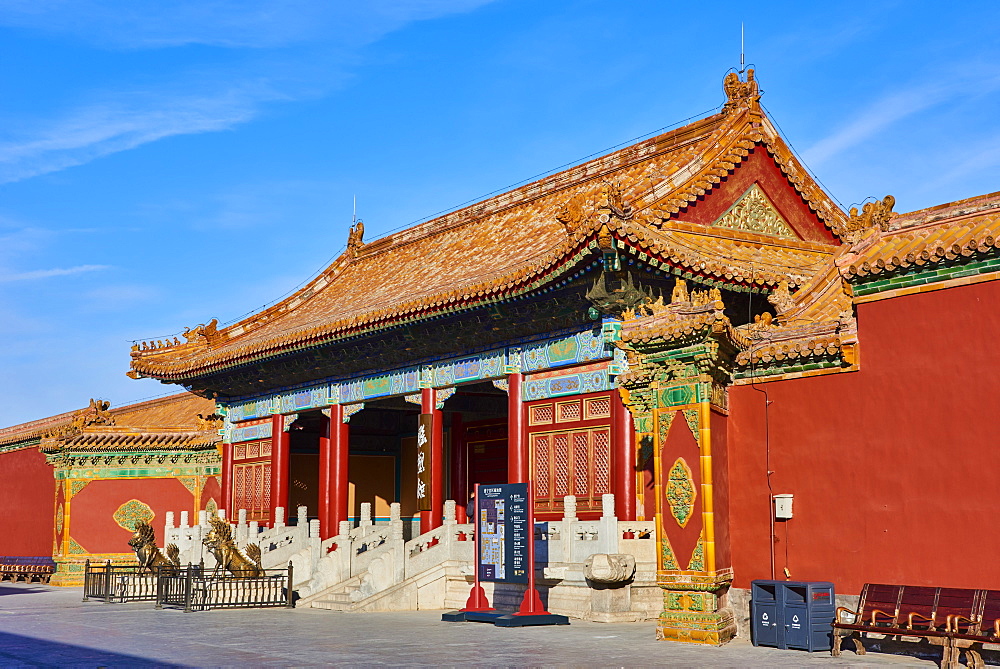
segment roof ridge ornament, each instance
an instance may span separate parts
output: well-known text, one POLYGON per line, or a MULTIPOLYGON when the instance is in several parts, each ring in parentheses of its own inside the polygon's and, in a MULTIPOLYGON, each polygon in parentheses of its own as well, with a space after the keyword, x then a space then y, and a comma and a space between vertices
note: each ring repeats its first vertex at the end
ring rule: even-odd
POLYGON ((586 196, 582 193, 577 192, 561 206, 555 217, 565 227, 568 234, 571 235, 581 228, 587 220, 588 216, 584 210, 586 203, 586 196))
POLYGON ((64 441, 80 433, 87 427, 101 425, 114 426, 116 423, 114 415, 110 413, 110 401, 91 398, 87 408, 77 411, 73 416, 68 424, 60 425, 48 431, 43 435, 47 440, 64 441))
POLYGON ((223 336, 217 329, 218 319, 214 318, 207 324, 200 324, 193 328, 186 328, 182 334, 189 343, 212 345, 223 336))
POLYGON ((606 181, 602 185, 598 202, 599 220, 605 224, 613 218, 624 220, 630 220, 634 214, 634 208, 626 199, 626 184, 621 181, 606 181))
POLYGON ((357 257, 361 249, 364 245, 363 239, 364 231, 364 221, 359 219, 355 224, 351 226, 349 233, 347 245, 347 251, 348 257, 352 259, 357 257))
POLYGON ((877 228, 882 232, 888 232, 891 221, 897 214, 892 211, 896 199, 891 195, 887 195, 880 201, 868 202, 863 205, 860 215, 856 206, 849 209, 849 217, 844 226, 843 240, 853 245, 865 237, 870 230, 877 228))
POLYGON ((722 112, 727 113, 740 109, 757 108, 761 95, 758 84, 755 78, 755 70, 751 68, 746 70, 746 79, 741 79, 742 72, 730 71, 724 78, 723 85, 728 101, 723 105, 722 112))

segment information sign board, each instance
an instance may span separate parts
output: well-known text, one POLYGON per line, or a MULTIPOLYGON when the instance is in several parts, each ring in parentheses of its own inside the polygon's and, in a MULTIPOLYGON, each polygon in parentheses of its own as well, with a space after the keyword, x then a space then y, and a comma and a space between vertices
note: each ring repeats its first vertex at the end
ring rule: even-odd
POLYGON ((533 540, 528 507, 528 483, 506 484, 479 485, 477 499, 477 533, 478 537, 477 566, 479 580, 510 583, 529 583, 529 542, 533 540))

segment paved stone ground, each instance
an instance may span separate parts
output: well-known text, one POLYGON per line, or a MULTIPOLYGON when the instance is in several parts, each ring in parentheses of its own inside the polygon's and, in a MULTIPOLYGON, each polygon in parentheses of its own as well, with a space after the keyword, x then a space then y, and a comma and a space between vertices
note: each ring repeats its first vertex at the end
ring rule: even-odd
POLYGON ((878 652, 858 657, 848 650, 838 659, 827 654, 754 647, 741 638, 719 648, 655 641, 653 623, 605 624, 574 621, 568 626, 509 629, 485 624, 440 622, 440 612, 346 614, 310 609, 219 610, 186 614, 176 610, 154 610, 152 603, 110 604, 81 601, 81 589, 6 583, 0 585, 0 667, 300 666, 618 666, 743 667, 778 666, 900 666, 933 667, 934 661, 878 652))

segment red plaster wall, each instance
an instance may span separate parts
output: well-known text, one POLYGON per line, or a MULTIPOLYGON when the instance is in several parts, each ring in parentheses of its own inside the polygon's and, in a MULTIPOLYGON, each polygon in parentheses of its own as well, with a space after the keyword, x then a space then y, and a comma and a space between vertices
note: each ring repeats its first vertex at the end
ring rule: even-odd
MULTIPOLYGON (((1000 551, 1000 533, 992 528, 1000 500, 1000 457, 996 421, 1000 414, 1000 355, 996 349, 1000 323, 1000 282, 991 282, 858 305, 861 371, 756 385, 772 403, 769 408, 770 469, 773 493, 794 493, 794 519, 776 524, 776 577, 786 565, 794 580, 832 580, 840 593, 857 594, 865 582, 986 588, 1000 588, 1000 573, 988 566, 1000 551)), ((731 487, 731 532, 736 587, 747 587, 753 578, 770 578, 768 543, 770 508, 765 459, 764 395, 748 386, 731 388, 729 432, 731 487)))
POLYGON ((710 429, 712 444, 713 472, 713 505, 715 529, 716 561, 716 568, 720 570, 732 566, 730 535, 730 495, 728 441, 728 417, 712 411, 710 417, 710 429))
POLYGON ((0 555, 43 557, 52 555, 54 531, 55 483, 52 468, 46 464, 44 455, 35 447, 0 454, 0 547, 0 555))
POLYGON ((826 226, 812 211, 783 174, 765 149, 758 147, 750 152, 747 158, 729 176, 725 178, 713 189, 680 212, 676 217, 678 221, 710 225, 756 182, 790 225, 804 240, 839 244, 838 240, 826 226))
POLYGON ((155 514, 152 524, 155 530, 158 544, 162 545, 164 520, 166 512, 193 511, 193 494, 176 479, 170 478, 154 479, 118 479, 93 481, 70 499, 70 536, 86 550, 91 553, 128 553, 132 549, 126 544, 133 534, 118 525, 113 518, 115 511, 124 503, 132 499, 138 499, 151 507, 155 514))
POLYGON ((210 499, 214 499, 218 507, 224 508, 228 505, 223 504, 221 488, 221 483, 218 477, 213 476, 207 478, 203 487, 199 509, 205 509, 210 499))

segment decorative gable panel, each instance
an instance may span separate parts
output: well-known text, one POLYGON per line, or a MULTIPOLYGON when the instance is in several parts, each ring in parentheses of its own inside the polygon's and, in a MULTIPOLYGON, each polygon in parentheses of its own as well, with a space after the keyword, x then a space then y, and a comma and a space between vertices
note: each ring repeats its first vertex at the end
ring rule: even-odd
POLYGON ((719 227, 782 238, 798 240, 798 236, 777 210, 759 186, 755 182, 728 210, 712 223, 712 227, 719 227))

